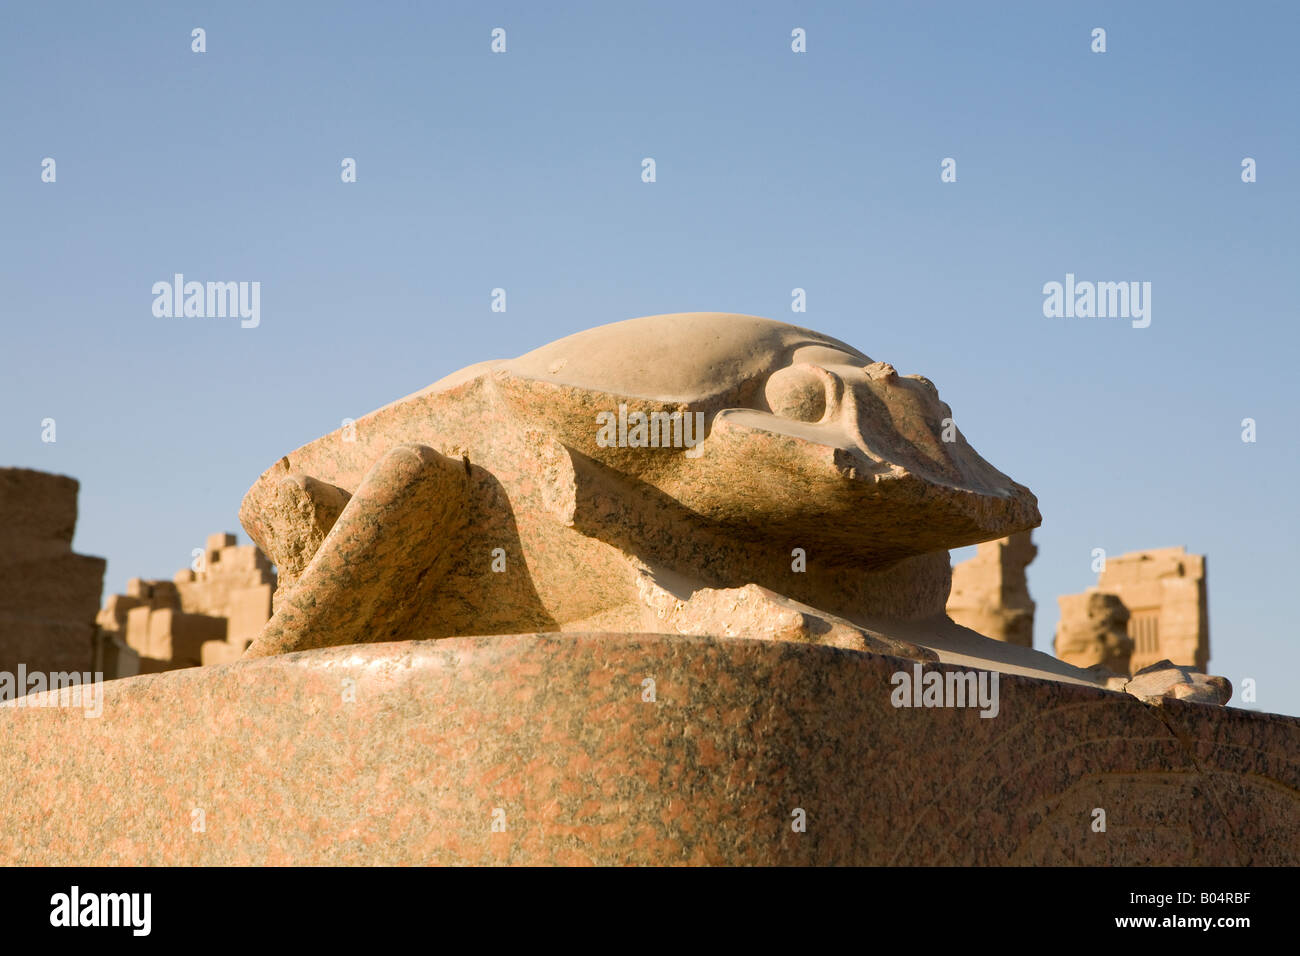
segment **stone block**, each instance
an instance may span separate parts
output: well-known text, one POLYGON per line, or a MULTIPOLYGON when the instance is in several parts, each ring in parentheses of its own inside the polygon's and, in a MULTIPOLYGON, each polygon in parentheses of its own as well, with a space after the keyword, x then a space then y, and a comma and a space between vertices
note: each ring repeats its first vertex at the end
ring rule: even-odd
POLYGON ((147 656, 150 649, 149 636, 150 630, 149 621, 154 609, 148 605, 142 605, 129 610, 127 614, 126 635, 125 639, 128 646, 142 656, 147 656))
POLYGON ((207 536, 205 550, 210 553, 218 551, 236 545, 236 535, 232 533, 214 533, 207 536))
POLYGON ((247 572, 256 570, 255 557, 257 553, 256 548, 251 546, 230 546, 220 550, 214 567, 220 569, 220 573, 230 573, 243 571, 247 572))
POLYGON ((201 661, 201 647, 205 641, 226 639, 226 622, 224 618, 182 612, 171 609, 160 609, 153 612, 149 620, 148 641, 148 657, 173 661, 182 666, 198 666, 201 661))
POLYGON ((100 630, 97 636, 96 647, 96 657, 92 669, 102 674, 104 681, 132 676, 140 673, 140 656, 136 651, 129 647, 120 635, 111 631, 100 630))
MULTIPOLYGON (((25 469, 0 468, 0 669, 23 664, 31 671, 87 671, 95 656, 94 642, 105 560, 73 553, 71 546, 76 524, 78 483, 72 478, 25 469)), ((114 624, 121 618, 114 612, 114 624)))
POLYGON ((96 619, 98 626, 105 630, 117 632, 125 635, 127 613, 132 609, 146 603, 145 599, 119 594, 114 594, 108 596, 96 619))
POLYGON ((155 608, 165 608, 180 609, 180 600, 178 586, 172 581, 157 580, 150 582, 151 588, 151 605, 155 608))
POLYGON ((43 548, 42 553, 68 552, 76 529, 78 482, 70 477, 21 468, 0 468, 0 533, 0 563, 6 563, 10 556, 31 559, 36 548, 43 548))
POLYGON ((70 710, 0 708, 0 865, 449 865, 462 864, 1022 866, 1300 866, 1300 719, 1166 699, 1157 704, 1087 686, 1001 674, 998 716, 983 719, 975 708, 894 708, 892 675, 922 664, 875 654, 780 641, 622 633, 521 635, 356 645, 129 678, 105 684, 102 719, 91 721, 70 710), (197 839, 175 820, 177 806, 209 807, 207 827, 222 839, 197 839), (1094 834, 1087 823, 1093 806, 1108 808, 1108 833, 1094 834), (342 677, 358 681, 355 702, 340 699, 342 677), (794 810, 806 813, 807 832, 791 832, 794 810), (656 700, 642 699, 647 674, 656 680, 656 700))
POLYGON ((201 647, 201 664, 206 667, 216 665, 233 663, 242 657, 243 648, 226 641, 207 641, 201 647))
POLYGON ((93 662, 95 628, 93 624, 54 620, 0 611, 0 671, 16 672, 18 664, 23 663, 29 672, 84 671, 90 670, 93 662))
POLYGON ((238 646, 240 651, 259 634, 271 616, 271 610, 273 590, 270 584, 261 584, 253 587, 238 589, 231 592, 228 608, 229 625, 227 638, 230 643, 238 646))
POLYGON ((0 611, 92 625, 97 615, 105 565, 105 559, 75 554, 69 551, 55 558, 38 561, 21 561, 8 564, 0 575, 0 611))

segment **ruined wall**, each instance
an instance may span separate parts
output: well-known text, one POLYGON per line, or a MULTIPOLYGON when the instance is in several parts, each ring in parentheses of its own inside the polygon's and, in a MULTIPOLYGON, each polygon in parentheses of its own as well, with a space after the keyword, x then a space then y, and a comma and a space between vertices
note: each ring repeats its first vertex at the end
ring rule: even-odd
POLYGON ((78 482, 70 477, 17 468, 0 468, 0 671, 15 672, 21 662, 29 672, 87 671, 92 669, 95 613, 102 587, 105 559, 74 554, 71 546, 77 519, 78 482))
MULTIPOLYGON (((1112 594, 1128 613, 1127 634, 1132 642, 1129 674, 1164 659, 1206 672, 1209 658, 1208 612, 1205 556, 1187 553, 1183 546, 1134 552, 1107 559, 1096 586, 1084 594, 1112 594)), ((1098 621, 1089 622, 1087 602, 1078 600, 1083 594, 1060 597, 1062 617, 1057 634, 1056 655, 1077 666, 1089 666, 1093 652, 1079 636, 1091 627, 1100 638, 1113 626, 1098 627, 1098 621)))
POLYGON ((1062 617, 1055 636, 1055 655, 1078 667, 1088 668, 1099 665, 1116 674, 1127 675, 1132 673, 1131 659, 1134 643, 1128 632, 1130 613, 1118 596, 1095 589, 1080 594, 1064 595, 1058 598, 1062 617))
POLYGON ((974 558, 953 566, 952 588, 946 610, 953 621, 988 637, 1026 647, 1032 647, 1035 603, 1029 595, 1025 570, 1037 553, 1030 531, 979 544, 974 558))
MULTIPOLYGON (((138 657, 138 672, 146 673, 214 663, 235 661, 269 618, 276 580, 266 556, 253 545, 237 546, 234 534, 222 533, 209 536, 197 570, 190 568, 177 572, 172 581, 130 579, 126 593, 110 596, 98 617, 103 642, 119 642, 138 657)), ((130 676, 129 664, 111 676, 130 676)))

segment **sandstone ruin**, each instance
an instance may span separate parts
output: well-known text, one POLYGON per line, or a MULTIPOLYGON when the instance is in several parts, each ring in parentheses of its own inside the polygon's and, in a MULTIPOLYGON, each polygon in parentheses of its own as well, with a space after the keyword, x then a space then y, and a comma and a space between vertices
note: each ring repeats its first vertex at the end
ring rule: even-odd
POLYGON ((1118 675, 1130 675, 1133 643, 1127 632, 1130 615, 1121 600, 1114 594, 1091 590, 1081 594, 1061 596, 1058 600, 1061 610, 1061 619, 1056 633, 1055 650, 1057 656, 1077 666, 1087 668, 1100 666, 1118 675))
POLYGON ((103 645, 115 648, 120 662, 115 669, 105 669, 106 676, 126 676, 236 660, 269 619, 276 579, 266 558, 254 545, 239 546, 233 533, 210 534, 197 569, 187 568, 177 572, 172 581, 130 579, 126 593, 109 596, 97 619, 103 645))
POLYGON ((106 560, 77 554, 71 548, 77 519, 78 482, 73 478, 20 468, 0 468, 0 671, 15 672, 21 663, 29 671, 82 673, 92 669, 95 613, 101 591, 106 560))
POLYGON ((1083 668, 1101 662, 1119 674, 1134 674, 1164 659, 1203 672, 1208 668, 1209 644, 1205 557, 1187 553, 1183 546, 1134 552, 1107 559, 1096 586, 1081 594, 1060 596, 1061 618, 1056 637, 1056 655, 1083 668), (1127 643, 1117 636, 1122 631, 1129 637, 1127 643), (1121 608, 1127 620, 1125 628, 1119 613, 1121 608))
POLYGON ((974 557, 953 567, 951 591, 947 603, 947 614, 958 624, 991 638, 1025 647, 1032 647, 1035 603, 1030 597, 1025 570, 1038 553, 1029 530, 980 544, 974 557))

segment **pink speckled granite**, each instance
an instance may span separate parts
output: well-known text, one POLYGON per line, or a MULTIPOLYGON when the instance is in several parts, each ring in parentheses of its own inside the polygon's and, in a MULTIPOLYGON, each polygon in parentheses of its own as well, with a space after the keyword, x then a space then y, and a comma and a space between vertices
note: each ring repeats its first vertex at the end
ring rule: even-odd
POLYGON ((335 647, 226 665, 131 678, 106 684, 103 716, 87 719, 79 710, 0 707, 3 770, 0 774, 0 862, 36 864, 704 863, 715 864, 1300 864, 1300 720, 1171 700, 1149 705, 1123 693, 1003 674, 998 717, 982 719, 976 709, 895 709, 890 677, 914 662, 813 644, 672 635, 606 633, 497 636, 335 647), (1092 810, 1106 809, 1107 832, 1091 832, 1092 810), (806 833, 790 827, 795 808, 806 811, 806 833))

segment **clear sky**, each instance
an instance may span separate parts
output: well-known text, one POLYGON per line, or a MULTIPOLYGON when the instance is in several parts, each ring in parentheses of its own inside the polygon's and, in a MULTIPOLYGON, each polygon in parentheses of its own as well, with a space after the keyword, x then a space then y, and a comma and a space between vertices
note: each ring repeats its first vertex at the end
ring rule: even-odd
POLYGON ((1297 292, 1300 209, 1300 3, 1093 3, 58 3, 8 4, 0 44, 0 302, 0 462, 74 475, 82 483, 76 549, 108 558, 107 592, 134 576, 170 578, 211 531, 238 529, 238 502, 262 470, 297 446, 477 360, 515 355, 574 331, 633 316, 696 309, 753 313, 807 325, 935 382, 966 437, 986 459, 1036 492, 1044 517, 1029 586, 1039 605, 1035 646, 1050 650, 1058 596, 1093 584, 1092 553, 1181 545, 1208 555, 1212 672, 1256 681, 1259 709, 1300 715, 1300 645, 1297 640, 1297 292), (261 322, 154 317, 152 285, 179 272, 194 280, 261 282, 261 322), (1070 273, 1082 280, 1151 282, 1151 326, 1140 330, 1121 318, 1045 318, 1043 286, 1070 273), (807 313, 791 314, 792 288, 806 289, 807 313), (490 52, 492 28, 506 29, 506 53, 490 52), (939 181, 943 158, 956 159, 956 183, 939 181), (1257 183, 1242 183, 1242 158, 1256 159, 1257 183), (793 28, 807 30, 807 53, 791 52, 793 28), (357 183, 341 182, 343 158, 356 159, 357 183), (507 289, 507 312, 489 310, 496 287, 507 289), (206 53, 191 52, 193 28, 206 29, 206 53), (1091 52, 1093 28, 1106 29, 1106 53, 1091 52), (644 157, 656 160, 656 183, 641 182, 644 157), (1242 442, 1242 419, 1256 420, 1257 442, 1242 442), (56 182, 41 182, 44 158, 56 160, 56 182), (56 420, 56 442, 41 441, 44 418, 56 420))

